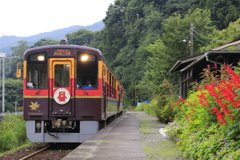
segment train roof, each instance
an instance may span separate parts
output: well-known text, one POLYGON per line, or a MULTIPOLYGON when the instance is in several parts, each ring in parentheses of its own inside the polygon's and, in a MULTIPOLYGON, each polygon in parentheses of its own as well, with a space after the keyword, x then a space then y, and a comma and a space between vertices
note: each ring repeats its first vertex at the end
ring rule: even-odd
POLYGON ((74 49, 72 50, 77 49, 83 51, 93 52, 94 53, 98 53, 98 55, 102 57, 103 55, 99 49, 89 47, 85 46, 74 45, 68 44, 60 44, 56 45, 49 45, 37 47, 31 48, 26 50, 24 54, 24 56, 28 53, 30 53, 38 51, 47 51, 53 49, 64 49, 62 48, 67 49, 65 48, 70 49, 74 49))

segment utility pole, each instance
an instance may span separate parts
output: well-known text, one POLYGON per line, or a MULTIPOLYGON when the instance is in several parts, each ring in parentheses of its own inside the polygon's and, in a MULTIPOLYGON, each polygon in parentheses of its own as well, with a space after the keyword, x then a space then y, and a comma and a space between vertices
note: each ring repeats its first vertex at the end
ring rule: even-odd
MULTIPOLYGON (((4 97, 5 99, 4 95, 5 97, 4 93, 4 90, 5 86, 3 85, 5 85, 4 81, 5 77, 4 74, 5 76, 4 69, 4 60, 6 56, 6 54, 4 53, 0 53, 0 58, 2 58, 3 67, 2 68, 2 111, 4 114, 5 110, 4 97)), ((1 69, 0 71, 1 73, 1 69)))
POLYGON ((189 44, 190 48, 190 55, 193 55, 193 23, 191 23, 190 28, 190 40, 189 44))
POLYGON ((0 58, 2 58, 2 111, 4 114, 5 110, 5 58, 10 58, 10 60, 13 58, 20 58, 18 57, 6 57, 5 53, 0 53, 0 58))
POLYGON ((3 59, 2 70, 2 111, 4 114, 5 110, 5 58, 5 57, 1 59, 3 59))

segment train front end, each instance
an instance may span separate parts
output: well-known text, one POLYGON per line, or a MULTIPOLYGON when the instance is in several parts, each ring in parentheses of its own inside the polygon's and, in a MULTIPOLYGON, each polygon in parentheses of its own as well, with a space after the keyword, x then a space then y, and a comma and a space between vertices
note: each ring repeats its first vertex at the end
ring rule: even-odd
POLYGON ((96 134, 100 127, 101 122, 106 118, 106 108, 103 106, 105 101, 103 88, 101 52, 95 49, 84 47, 79 47, 71 45, 55 45, 53 46, 46 46, 27 50, 24 55, 24 75, 23 79, 24 83, 24 119, 26 120, 27 136, 32 142, 50 142, 59 143, 63 142, 68 143, 81 143, 96 134))

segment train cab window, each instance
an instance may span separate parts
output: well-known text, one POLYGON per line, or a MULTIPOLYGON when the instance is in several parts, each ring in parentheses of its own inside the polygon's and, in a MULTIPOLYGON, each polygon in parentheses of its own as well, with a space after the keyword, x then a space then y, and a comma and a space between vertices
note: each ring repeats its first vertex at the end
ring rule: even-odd
POLYGON ((54 86, 57 87, 69 87, 70 71, 70 66, 67 64, 58 64, 53 67, 55 68, 54 71, 55 69, 54 76, 54 86))
POLYGON ((26 74, 27 84, 26 83, 27 89, 47 89, 48 87, 48 72, 46 56, 48 54, 45 52, 36 52, 38 53, 29 54, 27 58, 27 70, 26 74))
POLYGON ((97 55, 93 54, 94 53, 78 52, 77 65, 77 70, 76 83, 77 89, 97 89, 98 87, 98 60, 97 55))

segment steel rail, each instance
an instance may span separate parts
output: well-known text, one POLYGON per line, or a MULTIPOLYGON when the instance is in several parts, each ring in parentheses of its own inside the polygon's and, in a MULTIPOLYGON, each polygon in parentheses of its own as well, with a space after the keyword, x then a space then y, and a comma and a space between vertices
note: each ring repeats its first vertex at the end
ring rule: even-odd
POLYGON ((18 160, 25 160, 39 153, 40 152, 41 152, 49 148, 50 147, 52 146, 50 145, 37 151, 31 154, 20 159, 18 160))

